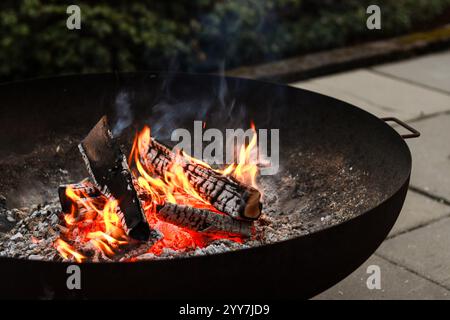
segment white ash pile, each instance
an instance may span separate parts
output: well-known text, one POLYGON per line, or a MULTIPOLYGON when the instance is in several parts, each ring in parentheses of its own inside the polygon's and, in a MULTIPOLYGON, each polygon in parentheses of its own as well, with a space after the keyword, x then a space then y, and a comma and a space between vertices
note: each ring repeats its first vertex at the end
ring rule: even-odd
POLYGON ((53 243, 59 236, 59 218, 60 208, 59 204, 56 200, 51 203, 42 205, 37 205, 30 208, 26 208, 7 210, 4 205, 0 212, 0 220, 6 220, 9 224, 0 223, 5 228, 11 228, 6 234, 0 233, 0 256, 18 258, 23 258, 35 260, 60 261, 61 259, 54 247, 53 243))
MULTIPOLYGON (((204 247, 190 248, 186 250, 174 250, 165 248, 158 254, 148 253, 153 243, 144 242, 137 246, 131 247, 113 257, 98 255, 87 261, 127 261, 134 257, 133 261, 153 260, 216 254, 273 243, 308 234, 349 219, 370 208, 373 204, 382 200, 384 194, 379 190, 368 190, 363 180, 371 178, 367 174, 347 164, 337 161, 328 166, 315 163, 312 156, 304 155, 299 166, 304 169, 295 175, 283 171, 278 175, 259 179, 263 196, 263 215, 254 222, 254 232, 251 238, 245 239, 241 243, 225 239, 211 241, 204 247), (322 171, 317 173, 319 166, 322 171), (366 194, 372 194, 369 199, 366 194)), ((59 236, 64 224, 61 220, 61 208, 57 198, 48 203, 38 207, 7 210, 5 198, 0 198, 0 256, 55 261, 62 260, 54 245, 59 236)))
POLYGON ((193 250, 187 251, 177 251, 167 248, 163 249, 162 253, 158 255, 151 253, 146 253, 136 256, 136 261, 152 260, 171 259, 175 258, 188 257, 208 255, 218 254, 240 249, 250 248, 251 246, 245 243, 243 244, 239 243, 226 239, 220 239, 212 242, 207 246, 203 248, 197 248, 193 250))
MULTIPOLYGON (((0 210, 0 218, 14 225, 7 233, 0 233, 0 256, 18 258, 51 261, 63 261, 53 244, 60 236, 60 230, 64 228, 63 224, 60 220, 61 214, 59 199, 55 199, 50 203, 27 208, 7 210, 3 204, 0 210)), ((118 255, 112 258, 104 255, 97 255, 92 257, 91 262, 112 261, 125 261, 133 258, 137 261, 167 259, 217 254, 229 251, 243 249, 279 241, 298 235, 298 231, 289 224, 280 224, 277 220, 277 216, 282 218, 282 215, 272 216, 263 215, 255 224, 255 233, 252 238, 248 239, 241 243, 225 239, 215 240, 203 248, 195 248, 179 252, 165 247, 160 254, 148 253, 152 243, 144 243, 118 255)), ((269 206, 269 212, 274 212, 269 206)), ((265 190, 265 192, 274 192, 265 190)))
MULTIPOLYGON (((63 261, 63 259, 58 253, 54 245, 55 241, 60 237, 60 229, 65 227, 60 224, 61 209, 59 202, 56 198, 52 203, 48 203, 44 205, 36 205, 31 208, 27 208, 7 210, 3 204, 0 208, 0 213, 1 225, 5 228, 5 221, 11 223, 7 226, 15 225, 8 232, 4 233, 0 233, 0 257, 6 257, 35 260, 52 261, 63 261)), ((135 257, 137 261, 148 260, 169 259, 199 255, 208 255, 221 253, 242 248, 248 248, 249 245, 239 243, 229 240, 221 239, 212 241, 210 244, 203 248, 197 248, 186 251, 177 251, 165 248, 160 255, 156 255, 147 251, 151 248, 151 243, 144 243, 134 247, 128 251, 117 255, 113 259, 103 255, 97 255, 91 259, 92 262, 113 261, 125 261, 135 257)))

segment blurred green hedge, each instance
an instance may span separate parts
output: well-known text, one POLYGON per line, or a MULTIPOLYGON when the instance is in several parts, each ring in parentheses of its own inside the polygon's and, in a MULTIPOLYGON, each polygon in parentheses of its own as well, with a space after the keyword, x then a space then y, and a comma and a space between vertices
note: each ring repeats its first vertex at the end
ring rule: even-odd
POLYGON ((158 1, 152 0, 130 1, 99 0, 95 1, 23 0, 2 0, 0 4, 0 81, 66 73, 147 70, 166 70, 171 66, 186 71, 213 71, 225 60, 227 69, 245 64, 252 64, 307 52, 340 46, 351 43, 400 34, 429 23, 450 8, 450 0, 238 0, 218 1, 210 0, 158 1), (369 4, 378 4, 382 11, 382 31, 369 31, 366 27, 366 9, 369 4), (82 14, 81 30, 70 31, 66 27, 66 7, 74 3, 80 5, 82 14))

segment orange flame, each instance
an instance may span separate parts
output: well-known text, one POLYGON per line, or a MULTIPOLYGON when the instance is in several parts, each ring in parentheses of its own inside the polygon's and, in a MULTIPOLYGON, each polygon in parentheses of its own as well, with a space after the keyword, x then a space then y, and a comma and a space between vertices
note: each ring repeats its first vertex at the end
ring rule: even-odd
MULTIPOLYGON (((138 184, 146 193, 150 194, 153 201, 153 208, 156 208, 156 205, 168 202, 176 204, 182 204, 205 208, 215 209, 200 196, 190 183, 181 165, 182 157, 187 154, 177 152, 175 161, 170 164, 163 177, 154 177, 151 168, 149 171, 150 166, 145 163, 150 141, 150 129, 146 126, 138 136, 136 142, 137 146, 135 150, 134 158, 137 170, 139 175, 137 179, 138 184)), ((199 160, 194 161, 204 163, 199 160)))
MULTIPOLYGON (((66 194, 72 201, 73 205, 70 213, 64 214, 64 220, 67 227, 67 232, 61 232, 66 239, 83 244, 89 242, 96 248, 109 256, 115 255, 115 250, 130 242, 121 224, 117 214, 118 206, 117 200, 105 197, 93 198, 79 190, 75 190, 69 187, 66 190, 66 194), (78 209, 75 204, 80 207, 78 209)), ((56 244, 56 248, 64 258, 68 258, 65 255, 74 257, 78 262, 78 257, 83 255, 79 253, 62 240, 58 239, 56 244)))
POLYGON ((240 146, 238 158, 237 163, 233 163, 229 165, 223 170, 216 170, 220 173, 227 176, 231 176, 235 178, 239 181, 246 184, 258 189, 256 179, 258 172, 258 168, 256 159, 258 154, 257 143, 257 135, 255 126, 252 121, 251 127, 253 134, 248 145, 247 146, 243 145, 240 146))
POLYGON ((71 246, 61 239, 57 239, 55 243, 55 246, 58 251, 61 255, 63 257, 68 260, 71 255, 78 263, 79 263, 83 262, 86 258, 86 257, 74 250, 71 246))
MULTIPOLYGON (((157 206, 167 202, 200 208, 218 212, 214 207, 200 196, 190 183, 183 169, 183 161, 190 161, 212 169, 208 164, 200 160, 189 156, 182 151, 176 151, 175 161, 171 163, 163 176, 156 175, 151 166, 147 162, 147 155, 151 141, 150 128, 146 127, 136 135, 128 160, 130 167, 133 163, 137 191, 143 196, 142 205, 150 226, 163 234, 163 238, 150 247, 149 252, 159 255, 166 249, 179 250, 186 250, 204 246, 211 240, 225 237, 235 241, 242 242, 241 238, 224 235, 205 235, 159 220, 156 214, 157 206)), ((111 258, 126 245, 132 242, 126 234, 117 214, 119 207, 116 199, 103 196, 92 198, 77 189, 67 188, 66 194, 73 203, 71 212, 65 213, 64 218, 67 230, 61 234, 67 240, 83 250, 83 245, 88 243, 96 250, 111 258)), ((234 177, 242 182, 256 187, 257 164, 251 162, 252 158, 257 150, 257 139, 255 127, 252 122, 251 128, 254 134, 247 146, 239 146, 238 163, 233 163, 221 170, 214 170, 220 174, 234 177)), ((87 258, 62 239, 58 239, 55 243, 55 247, 64 259, 72 258, 81 263, 87 258)))

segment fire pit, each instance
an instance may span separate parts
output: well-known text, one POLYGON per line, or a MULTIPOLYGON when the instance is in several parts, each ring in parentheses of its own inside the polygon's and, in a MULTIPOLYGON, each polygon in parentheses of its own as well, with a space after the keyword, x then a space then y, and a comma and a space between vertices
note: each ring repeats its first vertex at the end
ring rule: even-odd
MULTIPOLYGON (((367 259, 385 238, 400 212, 407 190, 411 166, 410 153, 401 136, 383 121, 353 106, 325 96, 285 86, 248 80, 203 75, 137 74, 71 76, 9 84, 0 87, 1 108, 0 131, 1 176, 0 191, 6 198, 0 206, 3 234, 0 238, 0 268, 10 276, 0 284, 2 295, 22 297, 67 297, 222 298, 254 298, 311 297, 341 280, 367 259), (237 162, 221 166, 209 165, 196 155, 205 145, 188 152, 171 150, 170 134, 181 127, 184 133, 200 134, 206 147, 211 140, 206 132, 225 133, 230 129, 244 128, 253 132, 246 144, 236 144, 236 159, 247 160, 259 146, 255 141, 267 139, 271 148, 256 163, 237 162), (67 266, 81 262, 83 290, 71 290, 66 287, 67 266), (258 175, 265 165, 272 168, 272 174, 258 175), (270 158, 276 153, 280 161, 270 158)), ((405 127, 413 132, 408 137, 419 135, 413 128, 405 127)))

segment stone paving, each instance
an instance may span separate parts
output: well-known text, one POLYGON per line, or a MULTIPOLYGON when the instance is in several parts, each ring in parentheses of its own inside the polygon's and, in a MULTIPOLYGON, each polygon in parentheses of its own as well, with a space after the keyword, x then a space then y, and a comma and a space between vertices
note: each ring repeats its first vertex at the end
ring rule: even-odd
POLYGON ((378 116, 395 116, 410 123, 423 134, 420 138, 407 141, 412 153, 413 167, 410 189, 400 216, 389 236, 372 257, 351 275, 333 287, 316 297, 316 299, 443 299, 450 300, 450 50, 436 54, 428 55, 401 62, 377 66, 292 84, 292 85, 332 96, 356 105, 378 116), (368 265, 379 265, 381 272, 381 289, 368 289, 366 283, 368 277, 367 270, 368 265))

